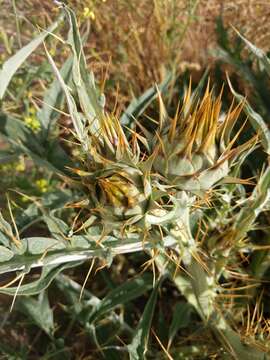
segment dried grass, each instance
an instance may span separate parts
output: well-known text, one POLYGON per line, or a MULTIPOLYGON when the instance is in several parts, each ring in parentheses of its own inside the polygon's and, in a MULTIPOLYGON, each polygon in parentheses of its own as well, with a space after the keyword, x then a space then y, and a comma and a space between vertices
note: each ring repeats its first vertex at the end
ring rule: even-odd
MULTIPOLYGON (((131 96, 131 90, 137 95, 163 78, 167 68, 176 65, 176 71, 182 72, 186 67, 196 68, 203 67, 212 61, 209 50, 215 47, 216 43, 215 25, 217 16, 222 15, 226 26, 232 25, 245 34, 254 44, 268 52, 270 44, 270 24, 268 20, 270 15, 270 4, 268 0, 200 0, 194 15, 190 14, 190 10, 196 1, 180 0, 105 0, 89 0, 85 1, 69 0, 68 4, 75 8, 81 23, 85 22, 83 15, 85 7, 93 11, 95 18, 91 23, 91 31, 89 39, 86 45, 86 52, 93 68, 98 77, 103 78, 105 69, 108 65, 108 77, 113 88, 114 97, 117 83, 121 87, 121 92, 117 99, 121 103, 131 96)), ((50 1, 25 0, 16 4, 18 12, 33 23, 38 23, 43 27, 50 22, 57 14, 56 6, 50 1)), ((0 25, 8 34, 16 39, 16 24, 11 15, 13 11, 11 1, 5 0, 1 4, 4 10, 0 16, 0 25)), ((21 29, 24 44, 31 35, 31 29, 24 20, 24 25, 21 29)), ((233 30, 229 32, 233 35, 233 30)))

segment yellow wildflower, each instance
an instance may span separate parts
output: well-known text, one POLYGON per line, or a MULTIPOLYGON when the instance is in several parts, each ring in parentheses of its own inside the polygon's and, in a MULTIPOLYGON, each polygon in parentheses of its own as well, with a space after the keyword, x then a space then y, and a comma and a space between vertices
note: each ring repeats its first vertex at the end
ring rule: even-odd
POLYGON ((51 56, 55 56, 56 53, 56 49, 55 48, 51 48, 49 51, 49 52, 51 56))
POLYGON ((47 180, 43 178, 41 179, 39 179, 35 181, 35 183, 38 188, 40 192, 44 193, 48 191, 49 185, 47 180))
POLYGON ((30 115, 32 116, 26 116, 24 117, 24 121, 28 127, 32 129, 34 132, 38 132, 39 129, 40 131, 40 124, 36 116, 34 115, 30 115))
POLYGON ((21 172, 25 171, 25 165, 24 158, 21 158, 19 162, 16 164, 15 169, 16 171, 21 172))
POLYGON ((89 18, 93 20, 95 20, 95 13, 92 11, 91 11, 89 7, 85 7, 83 13, 84 18, 89 18))

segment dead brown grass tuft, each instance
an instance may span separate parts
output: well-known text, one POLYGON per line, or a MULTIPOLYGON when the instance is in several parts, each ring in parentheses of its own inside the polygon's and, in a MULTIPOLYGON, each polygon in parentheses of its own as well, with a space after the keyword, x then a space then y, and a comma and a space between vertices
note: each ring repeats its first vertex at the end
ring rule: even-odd
MULTIPOLYGON (((203 67, 211 61, 209 50, 215 47, 216 43, 215 25, 217 16, 222 15, 226 26, 231 24, 241 31, 256 45, 267 51, 270 44, 270 24, 268 20, 270 15, 270 2, 266 0, 163 0, 89 0, 85 1, 73 0, 66 1, 77 13, 80 23, 84 24, 89 21, 91 27, 89 39, 86 45, 86 52, 91 65, 99 78, 104 77, 105 70, 108 66, 108 85, 115 97, 117 83, 121 90, 118 96, 118 101, 123 104, 134 92, 137 96, 154 83, 162 80, 168 68, 173 68, 177 72, 181 72, 187 67, 196 68, 203 67)), ((21 37, 24 44, 30 36, 32 29, 22 17, 33 23, 38 23, 43 27, 55 17, 58 11, 52 0, 27 0, 17 3, 17 11, 21 19, 21 37)), ((4 10, 0 16, 0 27, 6 31, 8 36, 13 36, 16 40, 16 23, 11 1, 5 0, 1 4, 4 10)))

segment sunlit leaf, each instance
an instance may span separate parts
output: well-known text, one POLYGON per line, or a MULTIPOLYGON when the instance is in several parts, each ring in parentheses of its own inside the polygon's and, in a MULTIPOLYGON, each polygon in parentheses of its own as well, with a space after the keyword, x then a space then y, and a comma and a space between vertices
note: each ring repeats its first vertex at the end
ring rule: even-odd
POLYGON ((47 36, 57 28, 62 19, 63 15, 61 15, 56 22, 53 23, 48 29, 44 31, 28 44, 22 48, 14 55, 5 62, 0 72, 0 99, 2 99, 11 80, 13 76, 22 64, 44 40, 47 36))

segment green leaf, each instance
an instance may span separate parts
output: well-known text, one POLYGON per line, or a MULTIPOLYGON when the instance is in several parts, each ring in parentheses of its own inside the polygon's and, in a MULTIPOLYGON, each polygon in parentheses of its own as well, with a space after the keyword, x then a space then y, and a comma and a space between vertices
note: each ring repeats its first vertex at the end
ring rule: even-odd
POLYGON ((0 72, 0 99, 2 99, 11 80, 13 76, 21 65, 38 46, 44 41, 48 34, 52 32, 57 28, 59 24, 62 19, 63 15, 61 15, 56 22, 53 23, 48 29, 44 31, 38 36, 28 44, 22 48, 14 55, 5 62, 0 72))
MULTIPOLYGON (((55 280, 55 284, 61 291, 65 296, 65 298, 70 305, 73 306, 74 312, 76 312, 76 315, 80 313, 86 305, 89 310, 89 302, 91 306, 97 305, 101 300, 90 292, 89 290, 85 289, 83 291, 82 298, 80 302, 78 302, 82 290, 82 286, 76 282, 66 275, 60 273, 55 280)), ((83 323, 87 323, 86 317, 83 317, 83 323)))
POLYGON ((252 271, 252 275, 257 278, 263 278, 266 272, 269 268, 270 260, 270 251, 268 250, 258 250, 253 252, 251 262, 250 267, 252 271))
POLYGON ((53 311, 50 306, 47 293, 46 291, 42 291, 39 295, 37 300, 31 297, 23 297, 19 298, 17 306, 18 310, 21 311, 32 319, 35 323, 38 326, 50 336, 53 336, 54 324, 53 311))
POLYGON ((29 253, 34 255, 37 254, 42 254, 48 251, 56 250, 65 248, 65 245, 57 240, 51 238, 39 237, 34 237, 30 238, 26 238, 22 240, 27 243, 27 249, 29 253))
POLYGON ((26 147, 31 151, 32 151, 36 154, 41 155, 44 151, 42 146, 36 136, 30 128, 25 125, 22 121, 15 118, 9 115, 1 113, 0 116, 0 132, 10 143, 18 146, 22 145, 26 147))
POLYGON ((71 165, 71 164, 67 156, 64 154, 62 149, 59 149, 59 144, 55 144, 54 148, 53 150, 54 154, 52 154, 52 148, 50 154, 50 145, 45 149, 40 142, 40 141, 30 128, 29 128, 21 121, 12 117, 2 113, 0 116, 0 135, 8 142, 9 142, 16 152, 25 154, 29 156, 37 165, 47 169, 50 171, 62 174, 66 173, 65 165, 71 165))
POLYGON ((75 14, 69 7, 64 7, 69 21, 70 28, 68 36, 68 42, 71 47, 73 54, 74 58, 73 65, 73 78, 76 88, 80 102, 82 108, 85 115, 89 122, 90 128, 93 126, 93 122, 101 117, 103 113, 104 102, 99 97, 95 84, 93 72, 89 73, 87 68, 86 61, 83 49, 83 44, 82 39, 80 35, 79 28, 75 14))
POLYGON ((102 97, 99 97, 94 80, 93 73, 88 73, 81 39, 76 18, 74 12, 65 5, 64 9, 68 18, 70 27, 68 39, 68 43, 71 47, 73 54, 73 66, 72 73, 75 89, 78 95, 81 107, 83 111, 84 119, 77 109, 76 103, 71 93, 48 51, 46 51, 49 61, 65 94, 69 110, 73 123, 76 132, 79 140, 85 147, 87 151, 87 138, 85 130, 84 132, 85 123, 85 119, 88 119, 89 131, 96 134, 96 131, 99 130, 99 125, 98 121, 103 115, 104 102, 102 97))
POLYGON ((270 60, 264 52, 264 51, 259 48, 258 48, 243 36, 238 30, 234 28, 234 30, 237 34, 245 43, 252 52, 256 57, 263 65, 265 69, 269 76, 270 76, 270 60))
POLYGON ((232 357, 236 359, 255 360, 269 360, 269 356, 258 348, 251 345, 245 345, 239 335, 228 327, 227 329, 223 329, 220 331, 223 335, 224 346, 228 349, 229 353, 231 353, 232 357))
POLYGON ((67 235, 69 230, 69 226, 62 220, 56 217, 51 213, 48 215, 44 215, 43 218, 47 225, 49 230, 53 236, 62 241, 65 235, 67 235))
MULTIPOLYGON (((10 245, 10 241, 8 237, 0 230, 0 242, 3 246, 4 244, 4 247, 8 248, 10 245)), ((1 226, 0 224, 0 228, 1 230, 1 226)))
POLYGON ((152 288, 153 282, 153 277, 149 274, 145 274, 142 276, 138 277, 123 284, 118 287, 112 291, 104 298, 100 302, 93 310, 89 317, 89 322, 92 322, 106 313, 118 306, 120 306, 142 295, 150 289, 152 288))
POLYGON ((148 343, 148 339, 152 321, 153 316, 157 299, 158 291, 165 277, 161 277, 156 283, 154 288, 148 301, 146 305, 141 319, 136 329, 135 334, 131 343, 128 347, 129 354, 131 360, 139 360, 146 359, 145 355, 146 355, 148 343))
POLYGON ((21 295, 34 295, 39 293, 47 288, 58 274, 65 269, 77 266, 82 262, 76 262, 74 263, 67 263, 58 265, 54 265, 46 266, 42 268, 42 272, 39 279, 26 284, 22 284, 19 288, 17 286, 13 287, 4 288, 0 288, 0 293, 8 295, 16 295, 14 294, 21 295))
POLYGON ((79 301, 82 289, 82 286, 67 276, 60 273, 55 280, 56 285, 64 295, 68 305, 65 306, 65 310, 71 315, 72 319, 77 321, 84 327, 86 332, 95 339, 97 346, 99 346, 100 341, 108 343, 110 341, 109 338, 113 339, 121 331, 120 328, 122 327, 131 334, 132 330, 130 327, 124 320, 123 316, 115 311, 111 311, 110 314, 106 314, 106 319, 109 319, 109 323, 104 323, 104 319, 102 318, 94 324, 89 324, 88 317, 89 313, 93 308, 97 308, 98 304, 102 301, 88 290, 84 288, 81 300, 79 301))
POLYGON ((244 110, 246 114, 249 118, 252 126, 253 126, 254 130, 258 132, 261 138, 263 147, 267 154, 270 154, 270 130, 269 130, 267 125, 264 121, 262 117, 256 112, 255 112, 244 97, 236 92, 233 88, 231 83, 228 77, 227 76, 228 83, 233 94, 238 101, 239 102, 243 102, 244 104, 244 110))
POLYGON ((75 130, 77 134, 79 140, 83 143, 85 138, 84 131, 84 127, 83 122, 81 116, 77 110, 76 102, 75 101, 68 86, 67 86, 54 61, 47 50, 46 49, 46 53, 49 61, 58 80, 60 85, 62 88, 66 97, 68 107, 69 111, 73 124, 75 130))
POLYGON ((173 340, 179 329, 180 329, 184 328, 188 326, 190 321, 191 315, 193 309, 189 303, 180 302, 176 304, 176 305, 173 313, 172 322, 169 329, 169 344, 171 344, 173 340))
POLYGON ((243 78, 247 81, 251 83, 254 88, 255 88, 257 92, 259 88, 260 87, 257 79, 255 75, 251 70, 250 66, 248 66, 245 62, 244 64, 244 60, 236 58, 233 54, 226 49, 227 50, 225 50, 221 48, 217 48, 217 49, 211 51, 212 54, 219 59, 231 65, 236 69, 238 73, 240 73, 243 78))
POLYGON ((234 241, 241 240, 252 227, 258 216, 266 207, 270 200, 270 167, 268 167, 262 175, 253 191, 251 196, 247 199, 243 205, 241 210, 238 215, 233 224, 234 234, 234 241))
POLYGON ((217 41, 220 46, 228 51, 230 43, 228 37, 228 33, 224 25, 222 16, 218 16, 216 19, 216 25, 217 41))
POLYGON ((0 230, 2 230, 2 231, 5 235, 9 235, 13 236, 13 231, 11 226, 4 218, 1 212, 0 213, 0 230))
MULTIPOLYGON (((54 109, 59 109, 62 107, 64 100, 64 95, 63 90, 57 79, 55 79, 48 90, 47 90, 43 99, 44 104, 41 110, 37 114, 42 126, 43 139, 47 139, 50 129, 54 122, 56 121, 60 114, 54 109)), ((65 83, 68 84, 70 79, 73 61, 72 56, 66 60, 66 61, 62 67, 60 73, 65 83)))
POLYGON ((12 251, 5 247, 0 245, 0 262, 4 262, 10 260, 14 255, 14 253, 12 251))

